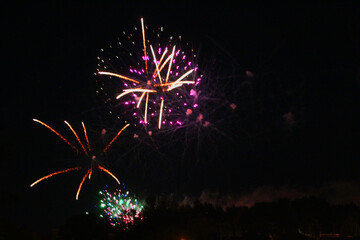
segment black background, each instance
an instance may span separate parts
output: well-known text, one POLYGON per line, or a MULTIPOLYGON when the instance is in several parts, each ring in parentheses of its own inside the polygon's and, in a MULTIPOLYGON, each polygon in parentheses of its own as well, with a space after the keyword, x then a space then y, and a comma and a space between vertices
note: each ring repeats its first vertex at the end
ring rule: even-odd
MULTIPOLYGON (((357 186, 359 165, 359 99, 360 51, 359 5, 357 1, 305 2, 290 3, 276 2, 234 3, 230 2, 214 3, 202 2, 123 2, 76 3, 34 3, 14 2, 3 5, 2 30, 1 145, 3 156, 0 161, 1 215, 14 221, 39 228, 55 226, 65 218, 91 209, 97 198, 93 194, 110 179, 98 173, 91 182, 85 185, 79 201, 75 201, 74 196, 82 175, 78 173, 60 176, 42 183, 32 189, 28 186, 37 178, 58 169, 71 166, 74 154, 49 131, 32 122, 32 118, 41 119, 62 133, 69 131, 62 120, 69 120, 78 130, 83 120, 97 132, 103 127, 118 129, 120 125, 104 126, 108 116, 97 116, 99 102, 95 94, 96 59, 99 49, 111 43, 122 31, 140 25, 141 16, 149 28, 164 26, 167 31, 173 31, 202 46, 203 56, 215 55, 202 59, 202 64, 210 66, 216 57, 215 69, 222 70, 208 75, 227 78, 238 92, 226 87, 227 101, 236 103, 238 107, 230 120, 221 122, 232 133, 230 138, 213 135, 219 153, 208 160, 203 156, 200 163, 190 157, 185 164, 157 161, 157 154, 144 151, 137 162, 130 156, 112 164, 114 173, 139 195, 166 193, 199 194, 204 190, 217 191, 228 194, 238 194, 265 185, 277 187, 287 185, 290 189, 312 188, 335 181, 351 182, 357 186), (282 116, 292 111, 296 125, 288 128, 282 116), (243 87, 246 69, 254 73, 250 88, 243 87)), ((206 156, 206 147, 200 151, 206 156)), ((354 191, 353 200, 359 195, 354 191)), ((117 158, 122 153, 114 153, 117 158)))

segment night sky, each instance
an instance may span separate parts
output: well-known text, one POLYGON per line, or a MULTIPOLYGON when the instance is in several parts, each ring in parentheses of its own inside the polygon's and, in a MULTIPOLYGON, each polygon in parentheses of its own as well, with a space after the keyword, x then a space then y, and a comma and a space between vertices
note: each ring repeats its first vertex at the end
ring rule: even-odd
POLYGON ((39 229, 53 227, 68 217, 91 210, 97 199, 96 192, 108 184, 115 184, 111 178, 99 172, 83 187, 79 201, 75 201, 75 194, 83 173, 64 174, 45 181, 33 188, 28 187, 36 179, 51 172, 73 166, 77 155, 50 131, 32 121, 33 117, 42 120, 66 136, 72 135, 63 121, 67 120, 79 131, 83 120, 95 137, 99 137, 102 129, 114 132, 124 126, 108 115, 100 96, 95 93, 97 89, 96 79, 97 59, 100 49, 114 42, 123 30, 139 27, 141 16, 149 28, 164 27, 166 31, 180 34, 200 51, 199 65, 204 69, 205 80, 214 87, 211 92, 226 103, 226 107, 208 106, 213 113, 209 119, 222 133, 206 129, 196 143, 196 132, 188 145, 175 140, 173 145, 165 136, 159 141, 168 143, 159 149, 153 149, 151 142, 133 146, 126 140, 132 138, 134 127, 122 135, 106 160, 109 167, 131 191, 144 198, 151 195, 176 193, 180 196, 198 197, 205 191, 234 197, 251 196, 260 188, 265 195, 300 196, 322 194, 341 203, 342 197, 360 204, 360 187, 358 173, 360 167, 359 132, 360 114, 360 14, 358 1, 339 1, 289 4, 281 2, 273 3, 198 3, 190 2, 156 4, 152 3, 120 1, 116 4, 109 2, 83 5, 78 3, 64 4, 57 3, 47 4, 11 3, 3 5, 2 27, 1 148, 3 155, 0 161, 0 217, 39 229), (236 104, 236 109, 231 111, 229 104, 236 104))

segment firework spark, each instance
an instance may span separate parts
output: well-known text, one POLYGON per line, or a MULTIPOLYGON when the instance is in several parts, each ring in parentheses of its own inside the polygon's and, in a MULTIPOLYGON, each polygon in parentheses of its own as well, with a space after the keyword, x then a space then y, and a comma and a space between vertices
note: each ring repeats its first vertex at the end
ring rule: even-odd
MULTIPOLYGON (((118 184, 120 184, 119 180, 115 176, 114 174, 104 167, 100 165, 100 164, 97 160, 96 156, 91 154, 91 150, 89 140, 87 134, 86 128, 84 123, 82 123, 83 129, 87 144, 87 150, 84 145, 81 141, 75 130, 72 127, 66 120, 65 123, 71 130, 75 136, 82 149, 84 154, 90 159, 91 163, 89 168, 83 177, 78 188, 76 196, 76 200, 77 200, 82 187, 87 177, 90 179, 94 168, 97 168, 106 173, 116 180, 118 184)), ((53 176, 71 171, 78 170, 82 169, 81 165, 73 168, 70 168, 52 173, 45 176, 37 180, 29 186, 32 187, 38 183, 53 176)), ((41 121, 33 118, 33 121, 37 122, 44 126, 53 132, 58 136, 79 154, 82 151, 80 151, 64 137, 48 125, 41 121)), ((126 124, 117 134, 104 149, 101 154, 105 154, 109 148, 118 137, 130 124, 126 124)))
MULTIPOLYGON (((116 192, 110 193, 108 189, 106 189, 99 192, 102 198, 100 201, 100 207, 105 213, 105 214, 109 219, 110 225, 115 226, 120 226, 128 230, 130 226, 134 224, 136 220, 143 220, 142 212, 145 206, 136 199, 130 196, 128 191, 123 191, 120 189, 116 189, 116 192)), ((102 213, 99 217, 103 217, 102 213)))

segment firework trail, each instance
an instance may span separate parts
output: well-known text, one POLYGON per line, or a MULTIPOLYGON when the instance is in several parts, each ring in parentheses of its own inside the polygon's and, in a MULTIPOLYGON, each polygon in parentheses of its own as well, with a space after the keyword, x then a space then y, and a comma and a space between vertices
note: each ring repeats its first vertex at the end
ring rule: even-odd
MULTIPOLYGON (((90 179, 94 168, 97 168, 106 173, 116 180, 118 184, 120 184, 119 180, 109 170, 102 166, 100 164, 96 156, 92 154, 89 141, 87 134, 86 128, 83 122, 82 125, 84 131, 84 135, 86 140, 86 147, 81 141, 77 133, 67 121, 64 121, 66 125, 70 128, 76 138, 84 153, 90 161, 90 165, 87 170, 81 181, 76 194, 76 200, 77 200, 82 187, 87 177, 90 179)), ((72 144, 64 137, 55 130, 48 125, 41 121, 36 119, 32 120, 44 126, 53 132, 58 136, 79 154, 82 153, 76 146, 72 144)), ((82 166, 75 166, 77 167, 70 168, 52 173, 45 176, 37 180, 29 186, 32 187, 38 183, 53 176, 71 171, 79 170, 83 168, 82 166)), ((123 127, 104 149, 100 155, 104 155, 109 148, 118 137, 130 124, 128 124, 123 127)))

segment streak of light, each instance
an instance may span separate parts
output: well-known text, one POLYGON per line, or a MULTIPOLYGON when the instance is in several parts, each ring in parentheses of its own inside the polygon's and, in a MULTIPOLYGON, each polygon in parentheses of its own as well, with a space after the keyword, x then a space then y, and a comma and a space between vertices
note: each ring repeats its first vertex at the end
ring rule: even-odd
POLYGON ((82 125, 83 127, 84 133, 87 143, 88 150, 91 151, 91 150, 88 137, 85 125, 82 121, 82 125))
POLYGON ((112 177, 116 180, 119 185, 120 183, 120 182, 115 176, 115 175, 110 172, 110 171, 99 165, 98 164, 98 168, 103 171, 110 175, 112 177))
POLYGON ((194 69, 192 69, 190 70, 184 74, 179 78, 175 81, 174 80, 173 84, 177 84, 177 83, 186 77, 194 71, 194 69))
POLYGON ((88 176, 89 181, 91 178, 93 167, 94 166, 91 166, 89 175, 88 176))
POLYGON ((162 121, 161 123, 162 119, 163 109, 164 100, 162 97, 161 103, 160 112, 158 126, 159 130, 161 127, 161 125, 162 121))
POLYGON ((130 94, 128 93, 139 92, 156 92, 156 90, 147 89, 138 88, 134 89, 127 89, 123 90, 123 93, 122 93, 115 98, 118 99, 125 95, 130 94))
MULTIPOLYGON (((174 83, 172 82, 170 83, 154 84, 154 87, 158 87, 159 85, 161 87, 174 85, 174 83)), ((189 84, 193 84, 196 82, 194 81, 181 81, 176 84, 175 85, 189 84)))
POLYGON ((166 48, 163 53, 159 61, 159 65, 160 65, 165 55, 168 51, 167 48, 166 48))
MULTIPOLYGON (((161 66, 159 69, 160 73, 162 70, 170 59, 171 59, 171 56, 169 56, 161 66)), ((153 79, 155 79, 158 75, 156 68, 154 72, 153 79)))
POLYGON ((82 148, 84 152, 88 157, 89 155, 87 151, 84 146, 80 140, 80 139, 75 131, 70 124, 66 121, 64 121, 68 126, 71 130, 75 136, 82 148))
POLYGON ((126 80, 139 84, 140 82, 134 79, 118 74, 110 72, 99 71, 98 74, 101 75, 107 75, 116 77, 126 80))
POLYGON ((139 99, 139 100, 136 107, 139 108, 140 105, 142 100, 145 95, 146 92, 143 92, 140 98, 139 99))
POLYGON ((149 93, 146 94, 145 110, 145 116, 144 119, 146 125, 147 122, 147 113, 148 105, 149 93))
POLYGON ((158 76, 161 84, 162 82, 161 75, 159 69, 155 54, 153 49, 151 45, 150 44, 151 51, 153 55, 154 62, 156 67, 157 73, 158 71, 158 76))
POLYGON ((116 140, 123 130, 124 130, 131 124, 128 124, 124 126, 117 134, 110 142, 105 148, 103 151, 103 153, 105 153, 115 140, 116 140))
POLYGON ((173 50, 171 55, 171 59, 169 64, 168 73, 167 71, 166 82, 165 80, 166 84, 168 82, 169 74, 171 67, 172 63, 175 50, 175 46, 176 47, 174 44, 173 50))
POLYGON ((145 34, 144 25, 143 18, 141 18, 142 34, 143 39, 144 53, 145 63, 146 73, 148 73, 147 58, 146 47, 146 43, 145 34))
POLYGON ((45 176, 37 180, 29 186, 32 187, 38 183, 46 179, 59 174, 65 173, 67 172, 81 169, 81 167, 73 167, 75 168, 71 168, 55 172, 45 176))
POLYGON ((90 173, 91 171, 91 167, 83 177, 81 182, 77 191, 76 198, 77 201, 78 199, 78 197, 83 184, 86 178, 90 173))
POLYGON ((48 125, 41 121, 36 119, 34 119, 32 120, 41 124, 53 132, 58 136, 71 147, 78 153, 79 153, 79 150, 65 138, 55 130, 48 125))
POLYGON ((195 84, 195 82, 193 81, 181 81, 175 84, 172 83, 171 86, 166 90, 169 91, 170 91, 176 88, 180 87, 184 84, 195 84))

